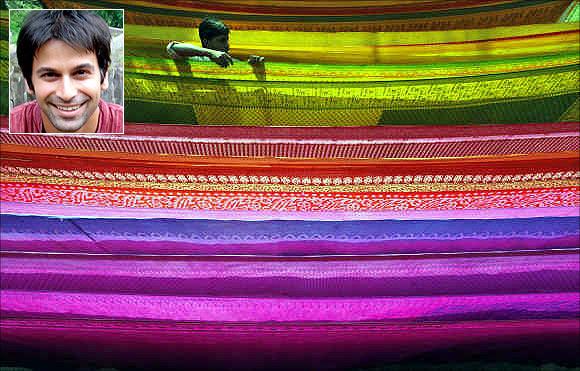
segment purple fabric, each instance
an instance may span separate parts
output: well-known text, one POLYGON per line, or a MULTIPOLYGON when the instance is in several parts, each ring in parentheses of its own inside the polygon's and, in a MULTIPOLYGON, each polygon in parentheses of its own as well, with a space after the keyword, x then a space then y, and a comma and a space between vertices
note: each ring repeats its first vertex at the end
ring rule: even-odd
POLYGON ((320 221, 232 221, 153 219, 140 220, 124 219, 62 219, 46 217, 3 215, 1 219, 2 251, 75 252, 90 253, 139 254, 228 255, 270 255, 274 256, 406 254, 462 253, 559 249, 579 249, 580 226, 578 217, 483 220, 401 220, 324 222, 320 221))
POLYGON ((2 240, 2 251, 33 251, 40 252, 134 254, 185 255, 244 255, 267 256, 308 256, 331 255, 366 255, 381 254, 385 255, 406 254, 479 253, 501 251, 514 251, 564 249, 578 249, 578 238, 574 236, 565 237, 546 239, 535 238, 523 239, 492 239, 480 240, 470 239, 451 241, 415 241, 361 242, 357 243, 325 241, 319 242, 306 241, 252 244, 217 244, 213 245, 178 242, 99 241, 99 242, 77 240, 65 241, 26 241, 2 240))
POLYGON ((575 292, 580 290, 579 263, 577 254, 439 259, 417 259, 409 260, 376 258, 368 260, 350 259, 322 259, 314 261, 268 260, 245 261, 241 257, 212 261, 190 261, 174 257, 162 259, 142 256, 138 257, 52 256, 29 254, 15 257, 3 256, 1 261, 2 289, 11 290, 112 294, 118 293, 156 295, 272 298, 279 297, 312 298, 357 298, 457 295, 513 294, 575 292))
POLYGON ((3 236, 20 233, 27 239, 36 235, 50 237, 85 236, 92 240, 98 239, 144 241, 178 241, 183 240, 209 244, 224 243, 260 243, 290 241, 335 241, 348 242, 404 240, 446 240, 500 238, 547 238, 580 235, 579 217, 502 219, 498 220, 377 220, 330 222, 316 221, 265 221, 261 222, 198 220, 150 219, 145 220, 123 219, 63 219, 46 217, 2 215, 0 219, 2 223, 1 230, 3 236))

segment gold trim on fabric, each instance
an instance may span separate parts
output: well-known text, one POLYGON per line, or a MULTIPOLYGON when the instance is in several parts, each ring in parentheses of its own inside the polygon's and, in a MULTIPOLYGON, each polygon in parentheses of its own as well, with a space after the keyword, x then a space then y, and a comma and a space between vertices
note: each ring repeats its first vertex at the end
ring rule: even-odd
POLYGON ((578 180, 561 180, 535 181, 500 183, 438 183, 404 184, 358 185, 309 185, 261 184, 225 184, 152 182, 105 180, 98 180, 67 178, 59 178, 47 176, 27 176, 23 175, 17 176, 2 174, 0 180, 5 183, 11 182, 60 185, 66 185, 87 187, 124 188, 135 188, 151 190, 204 191, 283 192, 356 192, 434 192, 457 191, 503 190, 522 189, 578 187, 580 184, 578 180))

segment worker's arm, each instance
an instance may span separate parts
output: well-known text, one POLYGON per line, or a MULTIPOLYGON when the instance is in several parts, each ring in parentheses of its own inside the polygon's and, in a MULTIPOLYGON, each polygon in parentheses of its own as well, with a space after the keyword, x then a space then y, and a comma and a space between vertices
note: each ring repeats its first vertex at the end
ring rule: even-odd
POLYGON ((201 47, 191 44, 172 41, 168 44, 166 48, 167 52, 172 58, 183 57, 199 56, 204 57, 208 57, 212 61, 222 67, 228 67, 229 65, 233 65, 234 62, 232 57, 228 53, 211 49, 201 47))

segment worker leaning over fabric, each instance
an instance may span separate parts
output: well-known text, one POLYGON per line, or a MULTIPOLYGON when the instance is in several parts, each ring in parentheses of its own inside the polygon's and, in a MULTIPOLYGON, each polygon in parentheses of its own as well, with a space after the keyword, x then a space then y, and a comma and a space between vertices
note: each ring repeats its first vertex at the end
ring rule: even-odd
MULTIPOLYGON (((216 19, 210 18, 205 18, 200 24, 198 29, 200 38, 202 45, 201 47, 191 44, 172 41, 166 47, 167 52, 172 58, 185 57, 190 57, 191 60, 202 61, 211 61, 225 68, 232 65, 238 60, 232 57, 229 53, 229 28, 222 22, 216 19)), ((254 55, 250 55, 246 61, 251 65, 258 65, 264 63, 264 57, 254 55)))

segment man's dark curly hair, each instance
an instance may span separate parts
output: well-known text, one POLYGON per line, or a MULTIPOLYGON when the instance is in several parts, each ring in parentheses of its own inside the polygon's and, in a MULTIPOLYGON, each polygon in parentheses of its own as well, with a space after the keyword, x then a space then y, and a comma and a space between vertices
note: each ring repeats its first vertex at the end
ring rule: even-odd
POLYGON ((25 19, 17 40, 17 56, 19 65, 30 89, 34 90, 32 82, 32 70, 33 60, 39 48, 52 39, 62 41, 75 49, 95 53, 101 74, 101 83, 103 82, 110 64, 111 36, 108 26, 104 20, 92 11, 84 10, 36 10, 30 12, 25 19))

